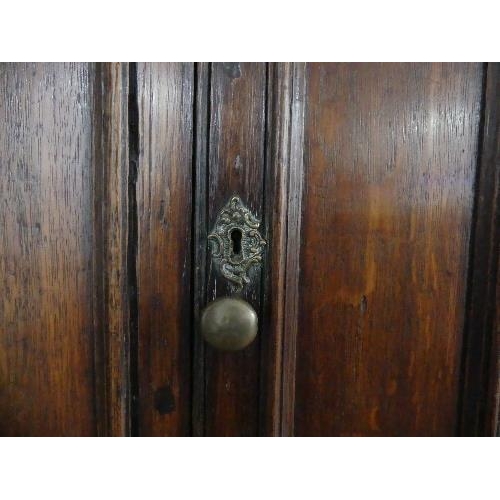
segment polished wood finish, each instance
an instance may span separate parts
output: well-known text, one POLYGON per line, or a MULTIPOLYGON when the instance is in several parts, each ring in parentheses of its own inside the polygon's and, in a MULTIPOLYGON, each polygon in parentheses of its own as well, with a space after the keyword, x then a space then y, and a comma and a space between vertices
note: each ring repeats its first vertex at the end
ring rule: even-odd
POLYGON ((281 433, 285 436, 293 435, 294 429, 296 360, 297 355, 298 318, 300 294, 300 256, 304 170, 304 135, 306 68, 304 63, 297 63, 293 65, 291 86, 292 90, 291 104, 290 151, 288 173, 286 216, 287 227, 285 292, 283 348, 282 403, 282 410, 281 433))
POLYGON ((92 133, 93 111, 93 66, 86 64, 1 64, 0 69, 0 229, 0 281, 2 285, 2 299, 0 303, 0 435, 94 435, 97 431, 94 385, 94 342, 93 303, 94 284, 93 267, 93 152, 92 133))
POLYGON ((137 210, 138 230, 136 267, 138 311, 138 383, 136 432, 140 435, 184 436, 191 434, 191 330, 192 182, 194 64, 173 63, 169 64, 137 64, 138 144, 137 210))
POLYGON ((305 173, 300 264, 300 291, 296 366, 295 435, 451 435, 455 433, 468 253, 480 119, 483 70, 481 64, 310 64, 307 68, 305 135, 305 173))
POLYGON ((467 304, 464 351, 464 374, 460 412, 459 433, 463 435, 492 435, 497 432, 500 394, 500 360, 499 323, 495 316, 499 312, 498 300, 500 299, 498 274, 500 207, 500 63, 491 63, 487 65, 483 128, 478 180, 476 190, 476 200, 470 263, 469 296, 467 304))
POLYGON ((1 132, 2 232, 3 240, 1 273, 4 292, 0 320, 0 408, 0 434, 20 435, 129 435, 128 297, 126 263, 126 248, 128 237, 128 118, 127 114, 128 64, 98 64, 5 64, 1 66, 2 113, 3 117, 1 132))

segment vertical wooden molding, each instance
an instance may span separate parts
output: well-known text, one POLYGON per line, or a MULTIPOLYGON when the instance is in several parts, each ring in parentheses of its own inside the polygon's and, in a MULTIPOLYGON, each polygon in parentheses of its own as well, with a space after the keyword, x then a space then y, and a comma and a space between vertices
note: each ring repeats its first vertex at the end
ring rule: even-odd
POLYGON ((193 146, 193 246, 193 322, 193 343, 192 434, 199 437, 205 435, 205 404, 204 343, 199 330, 199 318, 202 305, 206 303, 206 270, 207 248, 207 183, 208 159, 209 111, 210 73, 210 63, 197 63, 195 73, 194 131, 193 146))
POLYGON ((261 343, 260 435, 269 436, 279 436, 281 432, 281 401, 283 330, 285 298, 286 231, 287 189, 290 146, 292 81, 292 63, 270 63, 268 69, 267 114, 266 141, 267 145, 264 199, 264 213, 263 228, 268 240, 268 249, 264 256, 263 268, 267 271, 262 275, 262 336, 261 343))
POLYGON ((96 65, 94 152, 95 156, 95 193, 94 197, 95 219, 95 239, 94 286, 95 290, 94 321, 96 336, 95 342, 96 406, 99 435, 125 436, 130 434, 129 411, 130 398, 129 389, 129 308, 127 268, 128 222, 128 63, 104 63, 96 65))
POLYGON ((459 434, 470 436, 495 434, 498 424, 499 366, 498 330, 495 329, 499 236, 500 134, 500 63, 490 63, 487 67, 484 113, 484 125, 476 189, 476 201, 474 223, 471 245, 469 293, 466 312, 462 396, 459 412, 460 416, 459 434))
POLYGON ((287 199, 287 228, 285 293, 283 341, 282 422, 281 435, 290 437, 294 432, 295 367, 296 353, 296 344, 298 324, 298 311, 300 276, 300 250, 303 186, 304 172, 304 128, 305 106, 306 63, 294 63, 293 69, 292 100, 291 105, 291 131, 287 199))

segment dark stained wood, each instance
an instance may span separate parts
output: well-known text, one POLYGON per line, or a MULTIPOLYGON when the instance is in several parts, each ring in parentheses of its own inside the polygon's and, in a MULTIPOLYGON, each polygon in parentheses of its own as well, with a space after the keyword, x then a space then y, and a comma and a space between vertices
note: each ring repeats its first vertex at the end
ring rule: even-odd
MULTIPOLYGON (((211 230, 219 211, 234 193, 240 195, 244 203, 261 219, 263 214, 263 187, 265 164, 266 65, 262 63, 217 63, 212 65, 211 74, 208 185, 208 204, 207 221, 211 230)), ((205 434, 212 436, 256 436, 259 431, 259 383, 261 327, 259 336, 248 348, 237 352, 218 352, 210 347, 205 346, 205 434)), ((216 275, 209 262, 207 301, 231 293, 225 279, 216 275)), ((259 280, 254 280, 244 290, 242 296, 253 305, 261 319, 260 296, 261 288, 259 280)))
POLYGON ((459 433, 463 435, 493 435, 497 432, 499 391, 500 387, 498 321, 495 328, 495 311, 499 311, 497 305, 498 295, 499 217, 500 165, 500 63, 490 63, 487 67, 483 138, 477 186, 475 216, 472 246, 470 283, 466 322, 463 392, 461 404, 459 433))
POLYGON ((300 264, 294 271, 300 273, 300 290, 296 364, 295 435, 450 435, 455 433, 468 254, 480 117, 483 73, 481 64, 311 64, 307 66, 304 166, 305 174, 300 264))
POLYGON ((207 192, 208 148, 209 112, 211 67, 210 63, 197 63, 195 67, 196 87, 196 97, 194 113, 195 119, 195 129, 193 163, 194 196, 193 205, 193 286, 193 375, 192 412, 192 434, 197 437, 205 436, 205 344, 200 331, 199 324, 201 311, 206 303, 207 289, 206 283, 207 261, 207 192))
POLYGON ((492 364, 491 362, 490 380, 492 381, 490 393, 492 396, 491 410, 490 414, 492 423, 492 429, 495 436, 500 437, 500 254, 497 260, 497 275, 496 298, 496 309, 494 327, 494 339, 491 354, 492 364))
POLYGON ((96 65, 94 100, 94 164, 95 168, 94 195, 94 295, 94 325, 96 334, 96 353, 95 370, 97 395, 98 435, 125 436, 130 434, 130 361, 129 357, 130 339, 129 325, 130 321, 127 258, 129 209, 128 204, 129 141, 128 132, 128 79, 129 69, 127 63, 101 63, 96 65))
POLYGON ((185 436, 191 434, 191 318, 192 198, 192 153, 194 68, 192 63, 138 64, 137 73, 139 147, 137 193, 138 227, 137 260, 138 312, 138 434, 145 435, 185 436))
POLYGON ((93 64, 1 64, 0 70, 0 280, 2 291, 0 306, 0 435, 46 435, 67 436, 95 435, 97 430, 94 390, 93 263, 93 151, 92 134, 93 112, 93 64))
POLYGON ((263 216, 263 230, 267 236, 268 246, 263 258, 262 301, 261 330, 260 421, 259 435, 268 436, 277 436, 281 434, 282 388, 282 352, 285 306, 286 249, 287 219, 283 216, 287 209, 288 168, 290 149, 291 109, 293 63, 273 63, 268 65, 268 82, 266 142, 266 168, 264 186, 265 209, 263 216))

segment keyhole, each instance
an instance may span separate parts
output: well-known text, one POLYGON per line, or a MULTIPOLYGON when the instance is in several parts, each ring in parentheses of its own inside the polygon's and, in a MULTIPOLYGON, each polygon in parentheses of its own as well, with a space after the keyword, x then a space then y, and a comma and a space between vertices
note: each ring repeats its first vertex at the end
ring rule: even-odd
POLYGON ((242 231, 236 228, 231 231, 231 235, 232 245, 233 254, 238 255, 241 253, 241 247, 242 231))

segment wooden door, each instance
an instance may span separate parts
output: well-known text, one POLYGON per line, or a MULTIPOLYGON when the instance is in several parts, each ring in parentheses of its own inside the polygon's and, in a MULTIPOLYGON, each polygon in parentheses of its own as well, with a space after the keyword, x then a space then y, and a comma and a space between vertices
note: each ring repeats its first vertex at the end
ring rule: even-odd
POLYGON ((0 429, 2 434, 212 436, 305 435, 494 435, 498 416, 498 359, 495 348, 498 255, 499 105, 500 77, 498 64, 289 63, 134 63, 128 64, 2 65, 1 165, 2 235, 0 276, 5 290, 0 313, 0 429), (217 298, 234 295, 235 289, 215 264, 207 241, 221 208, 236 194, 257 218, 266 244, 262 263, 254 267, 240 295, 256 310, 260 326, 256 340, 242 351, 218 351, 203 341, 198 320, 204 307, 217 298))

